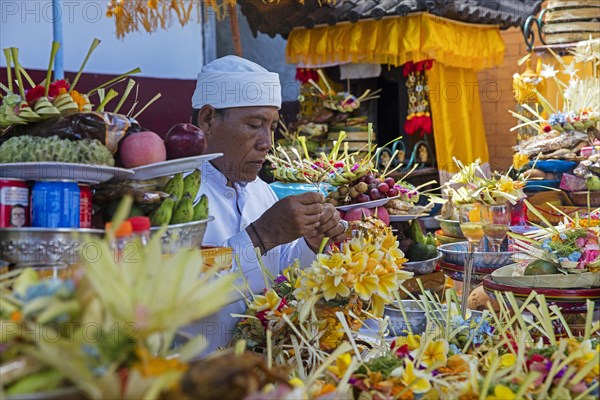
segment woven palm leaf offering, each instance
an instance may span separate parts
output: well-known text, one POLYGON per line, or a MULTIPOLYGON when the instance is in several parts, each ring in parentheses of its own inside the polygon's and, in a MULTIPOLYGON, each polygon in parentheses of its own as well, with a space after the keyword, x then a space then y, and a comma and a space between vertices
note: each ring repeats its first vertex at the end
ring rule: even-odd
MULTIPOLYGON (((237 275, 217 276, 215 272, 199 273, 202 262, 201 252, 183 250, 166 259, 161 256, 160 235, 155 236, 145 248, 138 242, 131 242, 126 249, 130 256, 118 258, 110 244, 115 232, 108 230, 106 240, 85 240, 88 256, 84 258, 77 277, 69 280, 43 279, 32 269, 9 272, 1 277, 0 321, 2 364, 0 381, 3 399, 67 387, 77 388, 81 397, 93 399, 157 399, 162 391, 169 389, 183 377, 189 361, 197 356, 206 346, 205 338, 198 336, 175 348, 178 329, 213 313, 233 300, 235 291, 232 284, 237 275), (132 245, 135 252, 129 252, 132 245)), ((131 197, 122 203, 112 224, 117 228, 131 207, 131 197)))
POLYGON ((514 249, 515 253, 513 258, 518 264, 507 267, 505 271, 496 271, 502 277, 493 279, 502 281, 503 277, 505 282, 511 281, 521 287, 531 280, 530 285, 534 287, 560 288, 600 287, 600 210, 596 209, 584 215, 577 213, 572 217, 565 214, 555 207, 556 211, 561 213, 564 218, 559 224, 553 225, 527 201, 526 206, 542 220, 543 225, 539 225, 537 229, 521 235, 514 233, 509 233, 514 239, 514 249))
POLYGON ((402 270, 402 263, 406 261, 390 228, 384 225, 376 232, 371 228, 358 231, 356 236, 343 244, 342 248, 333 247, 327 254, 318 254, 316 260, 308 267, 303 269, 297 264, 291 265, 280 277, 266 276, 266 288, 263 294, 257 294, 247 299, 248 313, 242 317, 238 324, 236 338, 244 340, 250 348, 270 351, 281 364, 308 361, 312 363, 322 358, 321 353, 334 351, 347 337, 344 327, 351 331, 357 331, 368 316, 382 317, 385 305, 393 302, 402 282, 413 274, 402 270), (298 351, 298 346, 312 345, 316 351, 298 351), (341 320, 337 315, 344 315, 341 320), (304 337, 310 338, 305 342, 304 337))
POLYGON ((19 48, 5 48, 4 53, 6 58, 8 87, 0 84, 0 88, 6 93, 1 97, 0 112, 0 158, 3 163, 42 162, 59 162, 114 166, 115 160, 113 155, 117 152, 119 140, 128 132, 142 130, 135 119, 155 101, 161 97, 159 93, 138 111, 139 100, 135 97, 133 107, 128 111, 122 109, 126 100, 136 87, 137 83, 133 79, 129 79, 121 96, 113 87, 131 75, 142 71, 137 67, 86 92, 81 91, 78 84, 87 63, 94 51, 100 45, 100 40, 94 39, 72 83, 68 79, 52 80, 54 59, 60 46, 59 42, 53 42, 50 53, 50 61, 44 81, 36 84, 19 62, 19 48), (16 77, 16 88, 14 83, 16 77))
MULTIPOLYGON (((312 399, 338 398, 351 399, 454 399, 461 398, 512 399, 565 398, 594 399, 599 395, 600 368, 600 322, 594 320, 590 301, 581 336, 575 336, 569 329, 559 308, 547 305, 544 296, 531 294, 520 307, 512 293, 497 293, 499 312, 490 307, 481 313, 469 312, 464 319, 459 312, 458 300, 453 290, 448 290, 446 297, 450 303, 441 306, 438 299, 426 294, 419 299, 428 321, 428 328, 421 334, 415 334, 410 326, 402 336, 388 338, 387 319, 379 319, 376 331, 371 336, 363 330, 358 334, 352 333, 342 312, 336 314, 349 340, 340 344, 331 354, 321 352, 319 344, 310 331, 294 330, 293 343, 287 355, 310 354, 303 362, 280 362, 276 344, 270 345, 267 341, 267 363, 271 365, 284 365, 291 369, 288 382, 269 384, 246 398, 255 399, 301 398, 312 399), (565 336, 558 336, 554 333, 556 324, 566 326, 565 336), (362 337, 368 337, 372 344, 370 350, 359 346, 362 337)), ((196 387, 195 391, 202 399, 202 391, 196 387)), ((291 328, 291 318, 284 318, 291 328)), ((205 375, 212 376, 212 372, 205 369, 205 375)))

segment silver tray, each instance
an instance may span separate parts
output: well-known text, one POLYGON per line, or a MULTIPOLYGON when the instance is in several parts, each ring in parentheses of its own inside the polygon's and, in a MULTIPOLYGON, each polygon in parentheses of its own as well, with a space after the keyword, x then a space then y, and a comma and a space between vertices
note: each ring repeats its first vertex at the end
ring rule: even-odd
MULTIPOLYGON (((81 260, 80 252, 85 250, 84 246, 94 246, 93 242, 102 238, 105 230, 91 229, 59 228, 0 228, 0 258, 13 264, 42 264, 59 262, 69 264, 74 264, 81 260)), ((97 250, 94 250, 94 258, 97 254, 97 250)))

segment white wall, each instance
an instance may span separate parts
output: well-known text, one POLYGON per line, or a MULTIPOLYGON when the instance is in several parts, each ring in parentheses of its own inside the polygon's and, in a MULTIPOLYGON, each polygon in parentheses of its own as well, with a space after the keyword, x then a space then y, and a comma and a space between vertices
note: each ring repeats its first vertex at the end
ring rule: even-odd
MULTIPOLYGON (((143 69, 139 76, 161 78, 184 79, 195 79, 203 64, 202 24, 192 21, 182 28, 175 18, 169 30, 159 30, 151 35, 145 32, 130 33, 122 39, 117 39, 114 20, 105 17, 107 1, 95 0, 62 0, 61 12, 63 29, 64 71, 78 71, 94 37, 102 41, 94 52, 85 69, 86 73, 120 74, 136 67, 143 69)), ((52 9, 51 0, 0 0, 0 48, 18 47, 20 51, 20 62, 27 69, 47 69, 52 39, 52 9)), ((6 66, 6 61, 2 52, 0 66, 6 66)))

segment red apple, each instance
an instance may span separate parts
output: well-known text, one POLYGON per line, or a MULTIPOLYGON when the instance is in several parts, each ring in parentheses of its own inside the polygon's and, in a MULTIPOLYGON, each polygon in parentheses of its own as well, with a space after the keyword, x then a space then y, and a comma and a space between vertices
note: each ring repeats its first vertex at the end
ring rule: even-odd
POLYGON ((389 197, 394 197, 398 195, 398 190, 395 188, 393 187, 388 190, 387 195, 389 197))
POLYGON ((167 156, 164 142, 156 133, 149 131, 142 131, 128 134, 121 142, 119 148, 119 154, 122 165, 126 168, 133 168, 165 161, 167 156))
POLYGON ((186 123, 180 123, 173 126, 166 135, 164 140, 167 153, 167 159, 169 160, 197 156, 203 154, 207 145, 205 135, 201 129, 194 125, 186 123))

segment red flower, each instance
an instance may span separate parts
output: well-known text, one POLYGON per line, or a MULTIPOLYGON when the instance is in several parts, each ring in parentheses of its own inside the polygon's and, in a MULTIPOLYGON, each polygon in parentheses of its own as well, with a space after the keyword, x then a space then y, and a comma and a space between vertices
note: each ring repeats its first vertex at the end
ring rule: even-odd
POLYGON ((50 84, 49 91, 49 97, 56 97, 60 94, 60 90, 61 88, 68 92, 70 85, 66 80, 62 79, 54 82, 50 84))
POLYGON ((26 91, 26 101, 33 107, 35 103, 37 100, 45 95, 45 88, 42 86, 37 85, 33 88, 26 91))
POLYGON ((394 354, 399 357, 405 357, 409 355, 410 351, 408 347, 408 344, 404 344, 396 349, 395 348, 394 354))
POLYGON ((296 70, 296 74, 295 78, 300 82, 304 84, 304 83, 308 83, 311 78, 314 82, 319 82, 319 77, 317 72, 318 71, 309 69, 303 68, 297 68, 296 70))
POLYGON ((553 128, 549 125, 545 125, 543 128, 543 130, 545 133, 549 133, 552 129, 553 128))
POLYGON ((534 354, 526 361, 526 365, 530 368, 532 364, 537 363, 544 363, 547 361, 545 357, 539 354, 534 354))

